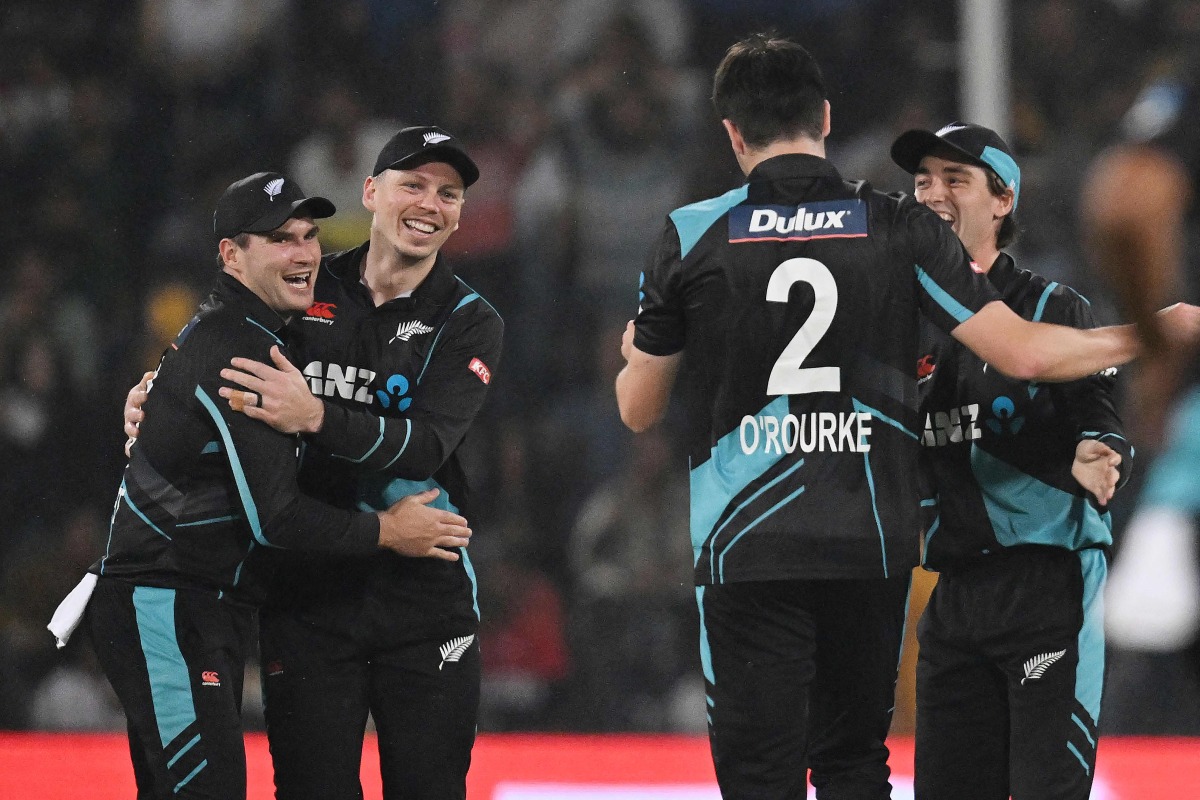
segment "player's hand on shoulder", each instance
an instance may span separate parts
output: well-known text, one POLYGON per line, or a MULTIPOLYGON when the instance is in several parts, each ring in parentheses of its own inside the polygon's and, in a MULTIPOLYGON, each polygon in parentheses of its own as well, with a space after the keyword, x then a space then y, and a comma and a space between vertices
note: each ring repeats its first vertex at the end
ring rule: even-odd
POLYGON ((439 494, 439 490, 431 489, 420 493, 403 498, 384 511, 378 512, 380 520, 380 546, 407 557, 427 557, 450 561, 459 561, 459 555, 445 548, 464 547, 468 545, 471 535, 466 519, 450 511, 435 508, 429 505, 439 494))
POLYGON ((278 346, 272 346, 270 353, 273 364, 268 364, 245 358, 232 358, 231 367, 223 369, 220 374, 222 378, 244 388, 240 390, 223 386, 219 391, 220 395, 229 401, 231 408, 287 434, 319 432, 324 419, 324 403, 313 395, 303 374, 283 355, 278 346))

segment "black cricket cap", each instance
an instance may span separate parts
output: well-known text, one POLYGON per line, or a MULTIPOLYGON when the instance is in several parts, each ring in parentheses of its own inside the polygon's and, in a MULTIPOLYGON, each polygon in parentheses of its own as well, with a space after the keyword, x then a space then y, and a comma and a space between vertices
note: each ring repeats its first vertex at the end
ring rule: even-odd
POLYGON ((460 140, 441 128, 433 126, 416 126, 402 129, 389 140, 379 153, 372 175, 376 176, 388 169, 405 169, 433 162, 447 162, 458 171, 466 188, 470 186, 479 179, 479 170, 460 144, 460 140))
POLYGON ((959 155, 965 163, 971 163, 994 171, 1014 193, 1013 208, 1015 212, 1020 189, 1020 170, 1011 153, 1011 148, 996 132, 983 126, 969 123, 953 122, 934 133, 926 130, 916 129, 907 131, 897 138, 891 148, 891 159, 908 173, 915 174, 923 157, 938 149, 946 149, 959 155))
POLYGON ((218 199, 213 219, 214 233, 220 238, 231 238, 241 233, 265 233, 277 229, 291 217, 329 218, 337 212, 332 202, 324 198, 306 196, 297 183, 276 172, 259 172, 232 183, 218 199))

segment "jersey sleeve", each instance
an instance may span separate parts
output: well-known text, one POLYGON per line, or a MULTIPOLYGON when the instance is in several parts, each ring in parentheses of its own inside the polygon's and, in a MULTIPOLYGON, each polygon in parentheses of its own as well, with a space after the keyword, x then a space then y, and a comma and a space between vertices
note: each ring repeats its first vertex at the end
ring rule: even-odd
POLYGON ((380 416, 367 410, 352 409, 326 403, 323 428, 311 438, 312 443, 336 458, 350 462, 364 472, 384 472, 392 477, 420 481, 430 478, 462 441, 483 403, 500 361, 504 326, 500 317, 489 309, 486 313, 457 312, 448 319, 411 391, 412 405, 396 415, 380 416))
POLYGON ((213 347, 206 360, 210 365, 201 370, 191 398, 210 422, 227 460, 239 503, 255 540, 262 546, 354 554, 373 553, 378 547, 379 521, 375 514, 341 510, 301 494, 297 482, 297 437, 280 432, 233 409, 218 393, 222 386, 236 387, 220 379, 219 371, 235 354, 269 362, 269 341, 265 341, 251 352, 242 347, 213 347))
MULTIPOLYGON (((1131 474, 1134 451, 1125 434, 1124 426, 1116 408, 1113 393, 1115 388, 1117 369, 1112 368, 1076 381, 1049 385, 1056 407, 1066 413, 1074 428, 1076 440, 1095 439, 1103 442, 1122 456, 1119 485, 1124 486, 1131 474)), ((1061 285, 1047 291, 1041 321, 1083 329, 1096 327, 1096 321, 1089 303, 1080 295, 1068 287, 1061 285)))
POLYGON ((664 356, 674 354, 684 349, 686 332, 681 282, 682 262, 680 239, 673 221, 668 220, 658 242, 651 252, 645 269, 640 276, 639 297, 639 310, 635 324, 634 344, 637 349, 651 355, 664 356))
POLYGON ((970 257, 951 227, 930 210, 906 196, 901 202, 901 212, 906 218, 906 227, 915 277, 919 285, 918 300, 921 310, 930 321, 947 333, 968 319, 990 302, 1002 299, 985 277, 973 269, 970 257))

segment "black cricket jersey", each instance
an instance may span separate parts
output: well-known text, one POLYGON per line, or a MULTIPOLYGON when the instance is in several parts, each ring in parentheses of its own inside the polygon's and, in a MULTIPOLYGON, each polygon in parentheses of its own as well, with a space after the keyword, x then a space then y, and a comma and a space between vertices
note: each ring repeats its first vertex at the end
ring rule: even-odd
MULTIPOLYGON (((431 488, 441 490, 433 506, 465 513, 469 488, 458 450, 485 398, 500 356, 503 323, 495 308, 454 275, 442 256, 412 295, 375 305, 360 275, 368 244, 324 258, 315 284, 315 305, 288 325, 289 336, 296 359, 314 395, 327 402, 322 430, 306 442, 299 479, 305 492, 341 508, 382 510, 403 497, 431 488)), ((279 601, 326 626, 343 627, 357 620, 372 621, 402 640, 444 632, 447 624, 472 626, 478 619, 474 576, 467 550, 459 548, 460 562, 405 557, 386 551, 359 558, 308 557, 288 553, 277 572, 279 601)))
POLYGON ((236 355, 270 363, 270 347, 283 345, 284 320, 236 278, 222 271, 214 289, 163 356, 144 406, 146 415, 119 488, 104 556, 91 568, 91 572, 143 586, 211 590, 246 603, 262 600, 262 579, 255 558, 246 558, 257 549, 297 548, 346 553, 372 553, 378 548, 379 524, 377 516, 337 509, 300 494, 297 482, 298 437, 279 432, 232 409, 218 393, 220 386, 231 386, 218 375, 236 355))
POLYGON ((828 160, 794 153, 769 159, 755 167, 745 187, 672 212, 643 278, 634 345, 653 356, 685 352, 684 394, 690 412, 691 524, 697 583, 896 576, 919 560, 918 398, 914 372, 921 310, 948 332, 998 296, 985 280, 971 270, 969 257, 944 221, 908 197, 882 195, 864 183, 844 181, 828 160))
MULTIPOLYGON (((934 506, 926 532, 925 566, 941 570, 1016 545, 1047 545, 1074 550, 1112 545, 1110 513, 1100 508, 1070 473, 1077 444, 1083 438, 1099 439, 1122 455, 1122 483, 1128 478, 1133 453, 1113 401, 1116 368, 1070 383, 1039 384, 1012 379, 989 367, 972 352, 927 322, 922 329, 922 349, 916 366, 922 402, 924 458, 936 495, 923 501, 934 506)), ((1071 288, 1017 267, 1010 256, 1001 252, 987 277, 1013 311, 1027 320, 1087 329, 1096 325, 1089 303, 1071 288)))

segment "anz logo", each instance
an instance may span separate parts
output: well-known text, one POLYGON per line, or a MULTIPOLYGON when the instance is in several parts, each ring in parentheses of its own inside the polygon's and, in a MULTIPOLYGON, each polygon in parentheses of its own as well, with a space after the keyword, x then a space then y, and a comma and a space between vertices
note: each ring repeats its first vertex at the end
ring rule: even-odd
POLYGON ((946 411, 939 411, 928 414, 926 418, 922 441, 923 446, 943 446, 981 439, 983 433, 978 426, 979 404, 969 404, 946 411))
POLYGON ((369 384, 374 380, 376 373, 368 369, 313 361, 306 365, 302 371, 308 380, 313 395, 319 397, 338 397, 371 405, 373 399, 369 392, 369 384))
MULTIPOLYGON (((979 404, 970 404, 944 411, 927 414, 922 442, 926 446, 942 446, 981 439, 982 433, 979 404)), ((992 435, 1009 436, 1018 434, 1024 426, 1025 417, 1018 413, 1012 399, 1007 396, 998 396, 990 406, 991 416, 981 422, 992 435)))

